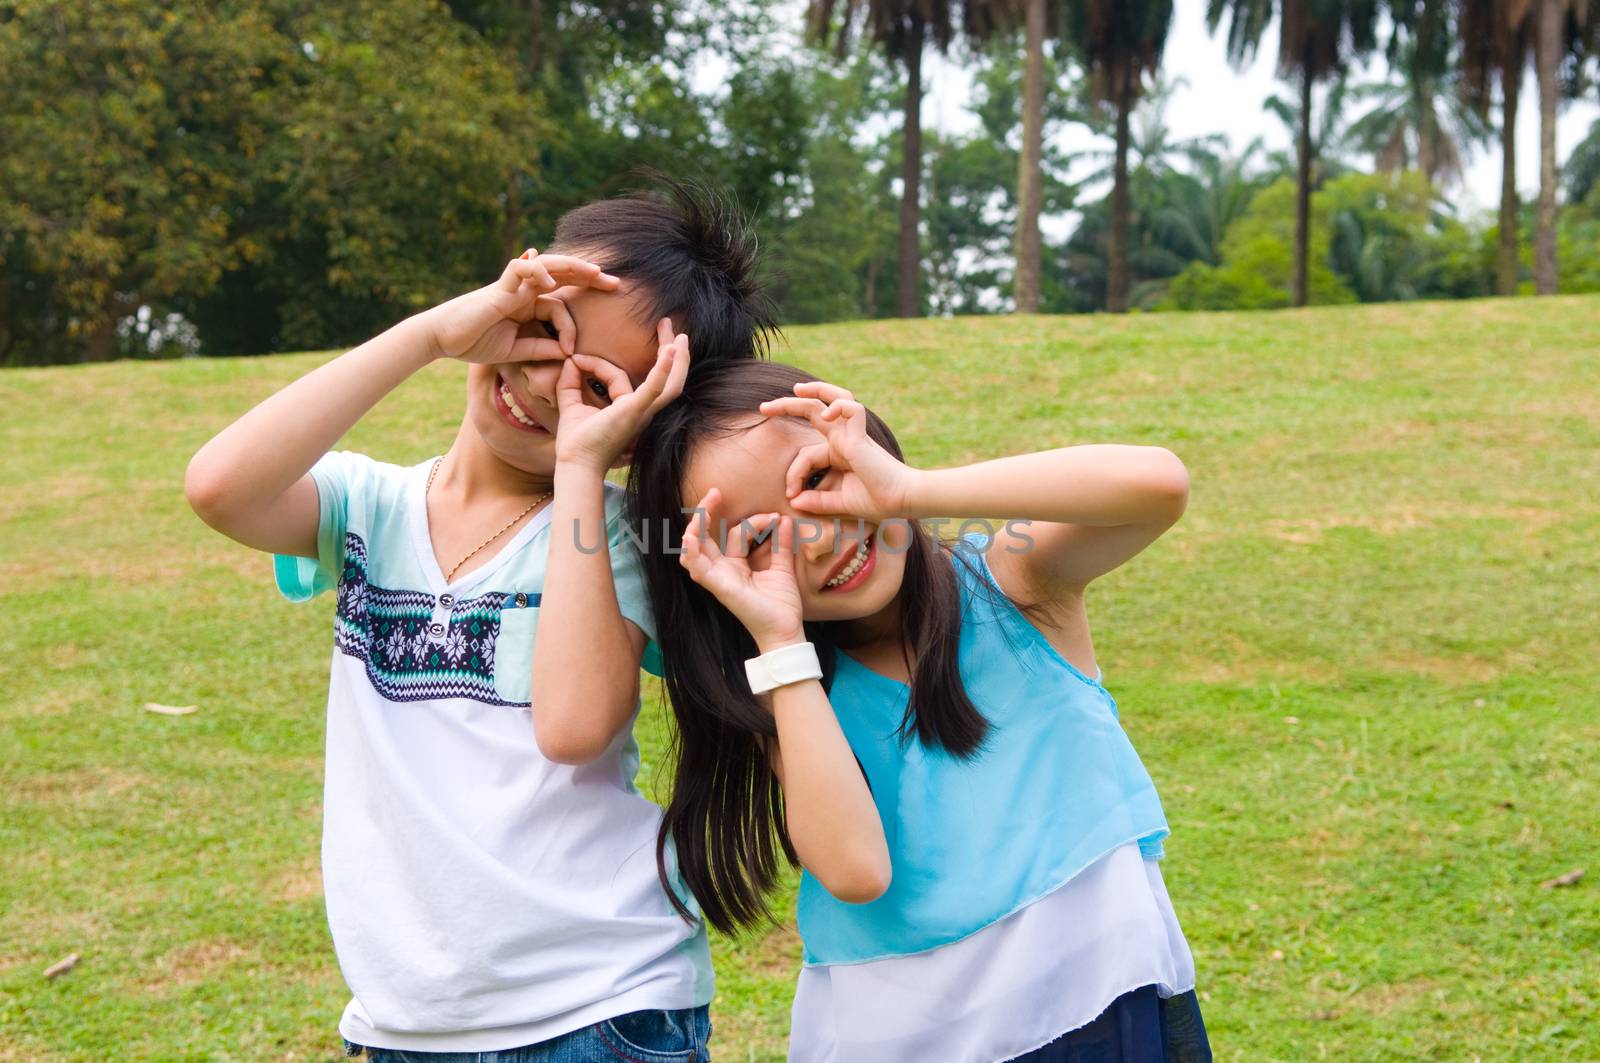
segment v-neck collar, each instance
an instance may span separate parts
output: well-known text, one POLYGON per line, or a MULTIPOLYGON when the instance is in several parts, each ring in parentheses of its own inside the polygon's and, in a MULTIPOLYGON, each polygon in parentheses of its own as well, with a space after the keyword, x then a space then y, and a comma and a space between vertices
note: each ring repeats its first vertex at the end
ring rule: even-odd
POLYGON ((406 488, 406 504, 409 511, 410 534, 418 561, 433 593, 438 594, 448 592, 459 598, 462 590, 475 584, 497 571, 529 541, 549 524, 554 503, 546 504, 483 564, 460 576, 454 582, 447 582, 434 550, 428 521, 425 492, 428 472, 437 458, 432 458, 414 467, 406 488))
POLYGON ((836 649, 837 657, 873 679, 889 685, 901 692, 909 692, 908 684, 896 678, 880 672, 854 657, 842 649, 836 649))

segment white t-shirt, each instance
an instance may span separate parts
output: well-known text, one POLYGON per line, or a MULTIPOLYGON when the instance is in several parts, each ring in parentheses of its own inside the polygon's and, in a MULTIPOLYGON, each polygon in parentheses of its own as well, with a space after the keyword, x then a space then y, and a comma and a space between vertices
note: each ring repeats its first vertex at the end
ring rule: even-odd
MULTIPOLYGON (((322 860, 328 918, 340 966, 354 995, 339 1025, 345 1039, 368 1046, 417 1051, 491 1051, 536 1043, 628 1011, 702 1006, 713 994, 705 927, 677 915, 657 877, 654 846, 661 812, 634 787, 640 757, 629 728, 591 764, 565 767, 541 756, 530 717, 531 660, 549 539, 548 508, 533 518, 486 564, 446 584, 428 535, 424 488, 431 461, 407 469, 338 451, 325 456, 312 470, 321 505, 317 559, 276 558, 278 588, 294 601, 337 587, 335 641, 329 690, 322 860)), ((620 490, 606 497, 607 539, 621 612, 649 635, 654 631, 636 551, 623 531, 620 490)), ((574 668, 628 667, 632 664, 583 659, 574 668)))
POLYGON ((1025 1054, 1093 1021, 1118 996, 1152 984, 1164 998, 1195 988, 1194 963, 1164 886, 1157 860, 1142 857, 1138 844, 1130 843, 1112 851, 1047 895, 959 941, 923 952, 854 964, 808 965, 802 969, 793 1003, 789 1063, 928 1063, 991 1063, 1025 1054))

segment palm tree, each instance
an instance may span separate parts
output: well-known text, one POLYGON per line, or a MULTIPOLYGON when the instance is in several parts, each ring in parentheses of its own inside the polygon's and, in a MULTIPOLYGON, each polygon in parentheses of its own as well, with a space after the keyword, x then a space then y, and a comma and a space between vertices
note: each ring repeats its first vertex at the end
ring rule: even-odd
POLYGON ((1115 156, 1110 220, 1106 310, 1119 313, 1127 308, 1129 289, 1128 253, 1129 197, 1127 160, 1130 142, 1130 116, 1144 91, 1144 79, 1157 73, 1172 20, 1173 0, 1077 0, 1066 8, 1067 33, 1082 52, 1093 98, 1111 107, 1115 115, 1115 156))
POLYGON ((1229 17, 1228 52, 1233 61, 1240 64, 1252 58, 1264 32, 1275 15, 1279 22, 1279 70, 1298 79, 1300 100, 1297 146, 1297 200, 1294 262, 1291 302, 1295 307, 1306 304, 1312 153, 1312 90, 1315 83, 1336 74, 1341 77, 1347 64, 1375 47, 1380 0, 1208 0, 1208 23, 1214 31, 1225 15, 1229 17))
MULTIPOLYGON (((1143 171, 1161 176, 1175 169, 1179 160, 1192 163, 1201 157, 1213 156, 1227 145, 1223 134, 1201 134, 1190 137, 1176 137, 1168 118, 1168 108, 1174 93, 1188 87, 1187 78, 1178 78, 1175 82, 1158 77, 1145 92, 1142 100, 1130 117, 1127 151, 1129 173, 1143 171)), ((1080 183, 1086 186, 1114 179, 1117 152, 1092 150, 1079 153, 1078 158, 1097 159, 1100 165, 1082 175, 1080 183)), ((1100 128, 1090 114, 1086 121, 1098 132, 1100 128)), ((1259 144, 1251 144, 1251 153, 1259 149, 1259 144)))
POLYGON ((808 38, 817 43, 833 42, 839 55, 844 55, 857 32, 867 33, 893 59, 905 65, 907 80, 904 103, 902 177, 898 263, 897 315, 903 317, 919 316, 921 309, 920 199, 922 166, 921 104, 922 100, 921 66, 924 47, 930 39, 941 51, 947 48, 952 36, 952 7, 948 0, 810 0, 808 15, 808 38))
POLYGON ((1409 39, 1400 45, 1391 70, 1400 76, 1383 81, 1352 87, 1354 98, 1371 102, 1371 107, 1350 126, 1349 136, 1358 149, 1373 156, 1379 172, 1391 173, 1401 169, 1419 169, 1435 186, 1449 186, 1461 177, 1465 152, 1490 136, 1486 120, 1457 92, 1457 75, 1451 61, 1444 33, 1409 39))
POLYGON ((1531 0, 1538 5, 1534 17, 1534 61, 1540 104, 1540 187, 1535 216, 1535 288, 1539 294, 1554 294, 1558 289, 1557 238, 1557 195, 1559 176, 1556 153, 1556 119, 1561 89, 1561 66, 1569 49, 1581 52, 1581 42, 1590 4, 1588 0, 1531 0))
POLYGON ((1255 139, 1238 155, 1198 148, 1188 152, 1192 172, 1180 176, 1170 200, 1156 217, 1163 244, 1187 261, 1202 261, 1214 266, 1220 264, 1222 242, 1229 226, 1244 215, 1255 194, 1265 184, 1254 164, 1261 151, 1261 140, 1255 139))
POLYGON ((1040 296, 1042 241, 1040 219, 1042 200, 1042 151, 1045 85, 1044 68, 1044 42, 1047 31, 1047 0, 1022 0, 1025 48, 1024 88, 1022 114, 1023 135, 1017 182, 1018 213, 1014 291, 1017 313, 1038 313, 1040 296))
POLYGON ((1572 203, 1582 203, 1587 199, 1591 191, 1600 181, 1600 120, 1596 120, 1585 137, 1570 153, 1562 171, 1567 185, 1567 202, 1572 203))
POLYGON ((1537 5, 1534 17, 1534 62, 1540 114, 1540 185, 1535 214, 1534 279, 1538 294, 1554 294, 1557 284, 1557 262, 1555 240, 1555 193, 1556 189, 1555 122, 1559 89, 1558 69, 1563 0, 1535 0, 1537 5))
POLYGON ((1015 268, 1013 291, 1017 313, 1038 313, 1040 298, 1042 240, 1040 226, 1044 195, 1043 138, 1047 76, 1044 45, 1053 23, 1059 23, 1059 12, 1049 0, 967 0, 964 6, 965 36, 980 47, 999 35, 1009 35, 1021 26, 1024 44, 1023 90, 1021 102, 1022 148, 1018 158, 1016 189, 1018 211, 1015 238, 1015 268))
MULTIPOLYGON (((1353 150, 1346 113, 1350 90, 1348 83, 1342 78, 1333 81, 1324 97, 1320 116, 1311 135, 1311 185, 1314 190, 1325 182, 1346 172, 1348 158, 1353 150)), ((1299 101, 1274 94, 1264 101, 1263 108, 1279 120, 1293 142, 1298 140, 1300 120, 1299 101)), ((1274 150, 1267 153, 1267 170, 1275 177, 1294 177, 1298 170, 1297 152, 1274 150)))
POLYGON ((1459 21, 1461 89, 1466 99, 1482 114, 1487 114, 1491 101, 1493 81, 1499 80, 1502 169, 1495 290, 1499 295, 1510 295, 1516 292, 1519 271, 1518 238, 1519 201, 1516 186, 1515 128, 1523 72, 1531 52, 1532 30, 1528 0, 1461 0, 1459 21))

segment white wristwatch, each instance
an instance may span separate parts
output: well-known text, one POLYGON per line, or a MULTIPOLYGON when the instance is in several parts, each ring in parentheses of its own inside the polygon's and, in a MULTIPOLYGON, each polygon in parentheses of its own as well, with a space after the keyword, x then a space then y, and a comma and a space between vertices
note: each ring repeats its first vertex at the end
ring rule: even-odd
POLYGON ((753 693, 761 694, 782 686, 813 679, 821 679, 823 674, 814 645, 808 641, 785 646, 745 661, 746 675, 753 693))

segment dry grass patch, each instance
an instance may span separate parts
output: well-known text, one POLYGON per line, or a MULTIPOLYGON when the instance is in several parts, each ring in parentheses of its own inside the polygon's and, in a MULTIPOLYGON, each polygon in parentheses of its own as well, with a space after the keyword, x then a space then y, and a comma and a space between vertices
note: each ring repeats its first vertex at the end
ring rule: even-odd
POLYGON ((323 886, 320 871, 320 862, 313 858, 305 861, 276 878, 268 892, 279 900, 289 903, 296 903, 323 897, 323 886))
POLYGON ((171 950, 161 959, 150 965, 142 986, 149 992, 158 994, 187 988, 213 980, 229 969, 247 966, 260 966, 261 958, 258 950, 224 938, 214 938, 185 944, 171 950))
POLYGON ((57 806, 85 807, 112 798, 117 798, 143 787, 168 785, 149 774, 132 768, 100 766, 31 774, 9 784, 12 794, 25 802, 57 806))

